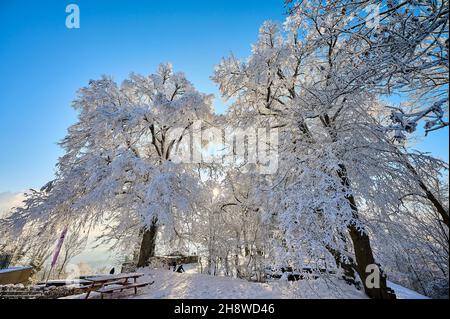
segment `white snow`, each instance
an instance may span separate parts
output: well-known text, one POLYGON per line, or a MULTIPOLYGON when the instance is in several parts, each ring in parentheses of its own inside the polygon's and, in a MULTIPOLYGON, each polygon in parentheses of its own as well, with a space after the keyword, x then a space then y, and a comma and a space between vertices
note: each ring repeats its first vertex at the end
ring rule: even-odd
MULTIPOLYGON (((139 269, 146 275, 138 281, 154 281, 153 285, 138 289, 138 294, 134 295, 132 290, 114 294, 104 298, 133 299, 367 299, 366 295, 343 281, 333 277, 314 280, 303 280, 295 282, 289 282, 281 280, 277 280, 264 283, 254 283, 243 280, 220 276, 213 276, 202 274, 198 274, 196 268, 185 264, 186 273, 177 273, 170 270, 154 269, 139 269)), ((427 297, 399 285, 389 282, 389 286, 394 289, 399 299, 427 299, 427 297)), ((93 292, 89 298, 100 298, 100 294, 93 292)), ((84 294, 65 298, 84 298, 84 294)))
POLYGON ((12 267, 4 269, 0 269, 0 273, 5 273, 19 271, 24 270, 32 268, 28 266, 29 267, 12 267))
MULTIPOLYGON (((177 273, 169 270, 153 269, 140 269, 139 272, 144 272, 145 276, 139 281, 156 281, 153 285, 143 288, 138 289, 138 294, 134 296, 133 291, 119 293, 115 293, 111 298, 144 299, 304 299, 320 298, 333 299, 345 298, 354 299, 359 299, 366 298, 363 292, 359 291, 340 280, 307 280, 295 282, 290 282, 279 280, 273 281, 266 283, 254 283, 243 280, 220 276, 213 276, 196 273, 196 270, 186 265, 186 273, 177 273)), ((90 298, 99 298, 99 294, 92 293, 90 298)), ((67 297, 69 298, 83 298, 83 295, 67 297)))
POLYGON ((388 281, 388 286, 394 290, 396 294, 398 299, 432 299, 430 298, 420 294, 419 293, 405 287, 399 285, 392 282, 388 281))

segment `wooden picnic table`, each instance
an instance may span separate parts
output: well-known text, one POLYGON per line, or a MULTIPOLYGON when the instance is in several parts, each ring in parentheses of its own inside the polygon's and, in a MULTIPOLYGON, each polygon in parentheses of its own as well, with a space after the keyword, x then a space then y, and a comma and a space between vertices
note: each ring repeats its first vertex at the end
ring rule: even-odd
POLYGON ((85 280, 92 281, 90 282, 102 283, 112 281, 123 280, 134 279, 135 282, 137 278, 144 276, 144 274, 142 273, 120 273, 122 274, 112 275, 103 275, 89 276, 82 278, 85 280))
POLYGON ((136 294, 137 292, 137 288, 152 284, 147 282, 141 283, 137 283, 137 279, 145 275, 142 273, 122 273, 124 274, 110 275, 103 275, 89 276, 82 278, 87 281, 91 282, 83 287, 83 288, 87 294, 85 298, 86 300, 92 291, 96 291, 101 293, 103 299, 103 293, 111 293, 117 290, 123 291, 125 289, 134 288, 136 294), (133 283, 128 281, 133 278, 133 283))

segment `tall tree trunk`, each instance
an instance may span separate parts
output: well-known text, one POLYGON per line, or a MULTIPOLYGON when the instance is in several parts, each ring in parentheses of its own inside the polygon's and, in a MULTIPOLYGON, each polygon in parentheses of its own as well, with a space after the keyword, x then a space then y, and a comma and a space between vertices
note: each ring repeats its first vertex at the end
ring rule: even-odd
MULTIPOLYGON (((380 276, 379 281, 379 287, 368 287, 367 279, 370 274, 366 272, 368 265, 377 265, 374 258, 369 236, 364 230, 359 228, 353 223, 348 226, 348 230, 353 244, 356 262, 357 271, 362 281, 366 294, 373 299, 396 299, 395 295, 387 285, 387 281, 381 269, 379 267, 379 272, 380 276)), ((346 167, 342 164, 340 164, 338 174, 341 180, 342 184, 346 189, 350 188, 350 182, 347 175, 346 167)), ((351 194, 346 196, 352 210, 353 218, 356 223, 359 219, 358 208, 354 196, 351 194)))
MULTIPOLYGON (((368 287, 366 280, 370 274, 366 272, 367 266, 372 265, 376 265, 368 234, 362 229, 357 228, 354 222, 347 227, 353 244, 356 262, 356 271, 358 272, 366 293, 371 299, 395 299, 396 297, 392 290, 387 285, 386 277, 383 274, 382 270, 379 268, 380 277, 379 280, 380 284, 378 288, 374 288, 368 287)), ((337 173, 342 185, 346 191, 350 189, 350 181, 348 177, 347 170, 344 164, 340 164, 337 173)), ((325 128, 328 129, 333 142, 337 142, 336 132, 332 126, 331 121, 328 114, 324 114, 320 119, 325 128)), ((355 198, 352 194, 345 196, 350 205, 355 222, 359 220, 359 213, 355 198)), ((343 268, 346 275, 353 275, 350 267, 354 268, 354 263, 349 263, 343 264, 338 261, 337 263, 343 268)), ((339 255, 333 254, 334 258, 340 257, 339 255)))
POLYGON ((156 218, 154 218, 150 226, 146 226, 144 227, 138 262, 136 267, 143 267, 147 266, 149 258, 155 256, 156 240, 158 227, 156 218))

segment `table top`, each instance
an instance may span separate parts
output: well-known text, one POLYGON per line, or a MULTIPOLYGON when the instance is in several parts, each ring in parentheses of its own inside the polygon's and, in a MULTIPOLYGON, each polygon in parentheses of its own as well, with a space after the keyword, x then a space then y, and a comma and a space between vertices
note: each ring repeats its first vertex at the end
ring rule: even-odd
POLYGON ((84 279, 66 279, 64 280, 50 280, 46 281, 38 282, 38 285, 53 286, 58 286, 77 285, 83 285, 91 283, 92 282, 84 279))
POLYGON ((82 278, 85 280, 92 282, 106 282, 120 280, 120 279, 137 278, 144 276, 144 274, 142 273, 121 273, 123 274, 111 275, 103 275, 88 277, 82 278))

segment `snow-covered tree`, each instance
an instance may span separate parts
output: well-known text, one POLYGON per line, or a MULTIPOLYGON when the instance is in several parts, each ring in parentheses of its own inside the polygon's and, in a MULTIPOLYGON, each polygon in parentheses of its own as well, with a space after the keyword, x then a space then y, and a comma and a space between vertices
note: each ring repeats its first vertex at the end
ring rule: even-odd
POLYGON ((177 226, 177 221, 193 211, 196 200, 201 197, 200 182, 192 165, 171 160, 184 139, 189 139, 189 129, 196 120, 207 119, 212 116, 211 97, 197 91, 182 73, 174 73, 170 64, 162 64, 157 73, 146 76, 133 74, 119 86, 110 78, 105 76, 101 80, 90 81, 89 86, 82 88, 73 104, 79 114, 77 123, 71 126, 67 135, 61 143, 66 153, 58 162, 57 177, 45 199, 13 215, 10 219, 20 228, 20 221, 45 220, 53 227, 64 227, 75 223, 89 228, 101 222, 107 224, 108 237, 129 250, 140 249, 138 264, 142 266, 154 252, 158 226, 164 225, 166 231, 173 231, 177 226))
MULTIPOLYGON (((280 152, 281 162, 278 176, 274 180, 273 212, 277 217, 280 227, 280 237, 286 242, 284 258, 289 258, 298 265, 307 258, 325 259, 325 263, 334 262, 346 270, 346 275, 353 276, 352 270, 356 270, 364 284, 367 277, 366 267, 375 261, 364 216, 365 207, 372 205, 382 206, 388 203, 398 203, 402 189, 400 181, 407 183, 413 181, 404 167, 399 167, 397 158, 398 148, 392 144, 381 123, 373 115, 384 111, 382 106, 371 91, 367 91, 355 70, 358 61, 353 58, 358 48, 351 39, 334 37, 333 29, 324 28, 322 41, 318 46, 315 33, 305 35, 303 40, 292 30, 284 37, 276 24, 268 22, 261 28, 259 40, 253 47, 253 53, 244 64, 232 57, 226 59, 216 68, 214 79, 219 85, 224 98, 235 98, 230 114, 242 121, 257 121, 262 125, 282 128, 280 152), (374 192, 375 189, 388 191, 374 192), (354 255, 350 252, 353 245, 354 255)), ((389 298, 389 293, 383 276, 380 289, 364 288, 369 296, 376 298, 389 298)))
POLYGON ((263 176, 253 169, 243 174, 238 168, 232 169, 228 168, 221 179, 217 179, 211 184, 212 194, 211 203, 194 227, 194 238, 201 246, 200 254, 206 257, 205 272, 212 275, 223 275, 260 281, 264 279, 264 268, 266 259, 270 250, 268 246, 268 231, 269 225, 263 221, 262 211, 267 205, 257 186, 259 181, 263 176))
POLYGON ((304 30, 316 30, 308 33, 308 38, 320 46, 343 38, 354 47, 353 57, 355 61, 354 78, 368 89, 388 94, 401 94, 410 96, 410 100, 392 111, 392 124, 387 127, 395 131, 398 139, 405 139, 404 132, 411 133, 415 131, 418 124, 423 120, 426 133, 448 126, 448 101, 449 65, 448 61, 449 39, 448 21, 449 17, 449 0, 417 1, 388 0, 384 1, 369 0, 357 1, 346 0, 318 1, 302 1, 286 0, 290 15, 285 23, 289 28, 304 34, 304 30))

